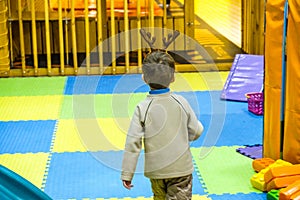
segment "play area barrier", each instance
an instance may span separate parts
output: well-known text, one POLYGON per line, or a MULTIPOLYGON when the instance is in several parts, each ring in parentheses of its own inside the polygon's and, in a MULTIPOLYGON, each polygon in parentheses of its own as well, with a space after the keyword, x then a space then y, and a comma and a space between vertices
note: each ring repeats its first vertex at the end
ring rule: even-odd
POLYGON ((5 0, 0 0, 0 72, 3 71, 8 71, 9 69, 9 63, 10 63, 9 59, 9 55, 8 42, 9 44, 8 38, 7 18, 6 16, 7 14, 7 9, 5 0))
MULTIPOLYGON (((193 11, 197 2, 193 0, 177 0, 171 1, 171 6, 167 10, 166 0, 81 0, 74 1, 68 0, 43 0, 39 1, 29 0, 0 0, 0 77, 33 76, 55 76, 140 73, 142 59, 150 50, 144 46, 144 41, 137 32, 142 28, 158 28, 170 31, 178 30, 181 35, 167 50, 179 52, 179 60, 176 64, 176 70, 181 72, 186 71, 200 71, 227 70, 231 67, 226 62, 226 67, 222 66, 218 55, 224 55, 223 46, 219 47, 211 44, 199 29, 200 25, 193 11), (206 43, 204 48, 208 48, 209 55, 195 49, 190 39, 194 40, 197 33, 206 43), (202 58, 199 62, 190 64, 191 58, 202 58), (211 54, 215 55, 213 62, 206 60, 211 54), (186 56, 188 60, 182 59, 181 51, 186 56), (195 28, 199 30, 195 34, 195 28)), ((254 20, 263 14, 263 5, 243 0, 241 19, 242 23, 241 32, 243 41, 241 48, 247 53, 261 53, 263 38, 263 22, 254 20), (251 21, 251 26, 243 26, 251 21)), ((167 31, 161 31, 165 33, 155 35, 158 41, 167 36, 167 31)), ((221 11, 226 17, 226 8, 221 11)), ((231 54, 228 59, 232 59, 231 54)))
MULTIPOLYGON (((193 38, 193 29, 194 13, 188 11, 193 9, 193 0, 184 0, 184 7, 178 7, 178 11, 170 15, 166 7, 166 1, 164 0, 159 4, 153 0, 116 0, 112 1, 88 0, 71 1, 53 0, 34 1, 30 0, 18 0, 14 2, 10 0, 0 0, 0 72, 1 76, 11 76, 76 75, 111 74, 139 73, 143 55, 150 50, 144 47, 140 35, 136 33, 140 28, 157 27, 169 30, 177 30, 183 35, 193 38)), ((173 44, 168 50, 185 50, 188 45, 184 39, 173 44)), ((167 35, 167 31, 156 36, 158 40, 167 35)))

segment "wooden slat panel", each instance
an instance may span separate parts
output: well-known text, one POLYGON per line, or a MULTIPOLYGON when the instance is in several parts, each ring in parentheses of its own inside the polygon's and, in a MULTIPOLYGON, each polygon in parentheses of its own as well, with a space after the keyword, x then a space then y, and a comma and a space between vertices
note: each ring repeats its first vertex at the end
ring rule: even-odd
POLYGON ((38 75, 38 63, 37 46, 37 29, 36 24, 35 9, 35 5, 33 2, 31 5, 31 15, 32 19, 31 24, 32 32, 31 30, 32 34, 32 43, 33 59, 33 66, 35 71, 35 75, 38 75))
MULTIPOLYGON (((181 25, 184 24, 184 19, 182 18, 174 18, 174 29, 179 31, 180 33, 184 33, 184 27, 181 25)), ((185 48, 185 42, 182 40, 178 40, 178 39, 174 41, 174 48, 177 50, 184 50, 185 48)))
POLYGON ((242 48, 245 52, 253 54, 263 54, 264 50, 264 2, 258 2, 254 0, 243 0, 242 3, 242 17, 243 15, 242 22, 242 48))
POLYGON ((110 38, 111 36, 111 52, 112 68, 112 74, 116 74, 116 44, 115 33, 116 35, 116 30, 119 30, 115 28, 116 25, 115 20, 114 3, 114 1, 111 1, 110 5, 111 11, 110 13, 111 21, 110 25, 111 29, 110 38))
POLYGON ((60 71, 63 76, 64 74, 64 64, 65 66, 64 61, 65 60, 64 57, 65 52, 64 45, 64 38, 63 29, 62 12, 62 2, 63 1, 59 0, 58 12, 59 12, 58 26, 59 40, 59 45, 60 61, 60 69, 61 69, 60 71))
POLYGON ((118 35, 117 42, 117 51, 121 52, 125 52, 125 33, 124 35, 125 27, 125 23, 124 19, 119 19, 121 18, 115 20, 119 22, 116 22, 117 26, 116 28, 118 28, 118 33, 122 33, 118 35))
POLYGON ((166 28, 169 29, 173 30, 174 26, 173 22, 173 18, 167 18, 167 24, 166 28))
POLYGON ((45 10, 45 31, 46 47, 47 61, 47 65, 48 75, 51 75, 51 70, 52 66, 51 61, 51 44, 50 32, 51 34, 49 19, 49 15, 48 0, 44 0, 45 10))
POLYGON ((59 33, 58 35, 59 31, 59 25, 57 21, 52 21, 50 26, 52 31, 51 34, 51 39, 52 39, 51 43, 51 47, 52 53, 56 53, 55 54, 59 53, 59 33))
POLYGON ((96 32, 97 30, 96 25, 96 21, 93 19, 91 19, 89 24, 91 25, 89 25, 90 31, 90 49, 93 53, 94 52, 97 50, 95 49, 97 46, 97 39, 96 35, 97 37, 96 32))
POLYGON ((72 40, 72 48, 73 60, 74 74, 77 75, 78 69, 77 52, 77 43, 76 28, 75 11, 74 5, 74 1, 72 1, 71 4, 71 28, 72 38, 71 36, 72 40))
POLYGON ((84 29, 85 31, 85 25, 84 20, 76 20, 76 36, 77 48, 77 52, 83 53, 84 51, 85 53, 85 40, 82 38, 85 38, 85 34, 84 29))
POLYGON ((84 0, 84 10, 85 26, 85 45, 86 57, 85 59, 87 74, 90 74, 90 34, 89 23, 90 23, 89 19, 88 4, 88 0, 84 0))
POLYGON ((102 74, 103 74, 104 68, 103 48, 103 44, 102 46, 103 40, 103 21, 105 21, 106 20, 101 20, 105 17, 103 16, 105 12, 103 12, 104 10, 101 5, 101 0, 97 0, 97 35, 97 45, 98 43, 97 49, 98 53, 99 67, 99 73, 102 74))
POLYGON ((25 55, 31 54, 32 53, 31 42, 32 40, 31 33, 32 35, 31 31, 31 27, 29 22, 23 22, 24 37, 24 41, 25 55))
POLYGON ((19 26, 19 34, 20 38, 19 36, 20 42, 20 50, 22 66, 22 72, 25 76, 26 70, 25 56, 24 35, 22 13, 22 9, 21 0, 18 0, 18 10, 19 26))
POLYGON ((44 38, 46 37, 43 37, 44 33, 43 32, 44 26, 42 22, 38 22, 36 23, 37 31, 37 53, 39 54, 43 54, 45 49, 43 47, 43 41, 44 43, 45 45, 45 40, 44 38))
POLYGON ((163 18, 159 17, 155 17, 157 18, 154 18, 154 27, 161 27, 162 29, 163 25, 163 18))

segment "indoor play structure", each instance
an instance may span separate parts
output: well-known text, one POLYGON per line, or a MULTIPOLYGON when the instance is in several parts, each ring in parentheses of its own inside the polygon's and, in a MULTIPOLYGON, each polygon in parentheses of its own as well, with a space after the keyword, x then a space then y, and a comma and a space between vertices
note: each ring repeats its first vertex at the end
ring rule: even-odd
MULTIPOLYGON (((21 194, 29 198, 46 199, 152 199, 148 183, 138 174, 134 190, 130 193, 121 189, 117 168, 109 168, 96 159, 111 158, 113 164, 117 165, 122 153, 124 131, 129 120, 128 113, 132 111, 136 102, 144 97, 148 90, 140 79, 139 67, 144 51, 128 52, 130 44, 125 42, 119 45, 104 46, 93 51, 95 46, 114 34, 127 30, 132 27, 139 28, 145 25, 156 26, 177 30, 195 39, 199 30, 193 23, 194 17, 188 10, 193 8, 196 3, 190 0, 184 2, 192 7, 178 8, 180 11, 170 17, 167 10, 160 7, 157 1, 132 1, 137 4, 130 4, 126 1, 106 1, 104 6, 104 1, 33 1, 24 0, 12 1, 0 0, 0 76, 6 77, 0 79, 0 125, 1 129, 0 168, 0 194, 2 198, 10 199, 21 194), (88 102, 87 109, 92 105, 102 105, 93 112, 79 112, 76 124, 73 119, 74 115, 73 100, 77 103, 88 102), (107 55, 112 61, 119 57, 120 53, 123 57, 117 62, 113 62, 104 69, 107 55), (79 128, 92 130, 81 135, 76 132, 79 128), (102 139, 110 140, 111 145, 99 145, 102 139), (93 136, 93 141, 83 141, 83 136, 93 136), (95 135, 100 126, 103 135, 95 135), (114 103, 117 111, 108 109, 114 103), (108 74, 113 76, 90 76, 90 75, 108 74), (122 12, 118 6, 128 8, 122 12), (91 54, 96 57, 85 60, 91 54), (103 16, 107 16, 109 20, 102 20, 103 16), (35 169, 34 174, 30 174, 31 169, 35 169), (27 78, 9 78, 18 76, 27 78), (131 84, 132 88, 124 87, 131 84), (144 7, 141 2, 147 2, 144 7), (128 110, 121 110, 128 106, 128 110)), ((252 199, 287 200, 300 198, 300 171, 299 100, 300 32, 299 0, 267 0, 265 4, 265 33, 263 29, 261 15, 252 14, 255 6, 263 10, 261 6, 256 5, 242 11, 248 13, 243 22, 244 32, 243 49, 247 54, 236 53, 229 69, 216 63, 218 69, 229 70, 215 73, 211 72, 200 75, 196 73, 178 73, 172 90, 182 93, 190 102, 208 130, 213 120, 220 122, 222 105, 226 103, 224 126, 213 146, 202 146, 207 138, 191 144, 195 165, 193 199, 199 200, 238 199, 252 199), (258 92, 263 95, 263 112, 248 112, 247 102, 251 96, 250 92, 258 92), (264 55, 250 55, 251 51, 261 49, 262 40, 254 44, 248 42, 263 36, 264 32, 264 55), (211 152, 207 157, 199 158, 201 151, 211 152), (209 109, 215 106, 219 109, 213 112, 209 109), (241 77, 241 82, 233 82, 241 77), (246 29, 250 22, 251 30, 246 29), (241 87, 235 87, 241 83, 241 87)), ((193 64, 177 63, 178 72, 215 70, 208 61, 195 59, 193 64)), ((185 43, 175 44, 170 50, 190 50, 185 43)), ((214 46, 212 53, 220 53, 221 46, 214 46)), ((253 4, 246 0, 242 6, 253 4)), ((109 40, 114 44, 123 40, 109 40)))

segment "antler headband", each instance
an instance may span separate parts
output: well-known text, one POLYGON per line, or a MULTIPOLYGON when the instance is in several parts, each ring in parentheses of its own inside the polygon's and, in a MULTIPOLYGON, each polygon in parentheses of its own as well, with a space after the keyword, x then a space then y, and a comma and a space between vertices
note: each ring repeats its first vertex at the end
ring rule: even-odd
POLYGON ((148 44, 150 46, 151 50, 161 50, 166 51, 166 50, 169 46, 180 34, 180 32, 176 30, 172 32, 174 33, 173 34, 171 33, 168 34, 167 39, 165 36, 163 39, 164 48, 162 49, 155 49, 154 46, 155 48, 154 44, 156 40, 156 38, 154 35, 153 38, 150 32, 146 32, 144 29, 140 29, 140 32, 142 36, 148 44))

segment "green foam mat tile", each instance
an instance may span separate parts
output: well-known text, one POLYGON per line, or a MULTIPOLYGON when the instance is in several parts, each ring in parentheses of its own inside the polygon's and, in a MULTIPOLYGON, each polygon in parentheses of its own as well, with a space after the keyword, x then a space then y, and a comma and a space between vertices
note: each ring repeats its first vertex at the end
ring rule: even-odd
POLYGON ((191 149, 194 160, 201 177, 203 180, 207 189, 207 194, 221 194, 228 193, 233 194, 240 193, 261 192, 251 186, 250 179, 255 172, 252 168, 252 159, 244 156, 236 152, 236 148, 239 146, 234 146, 226 147, 222 147, 209 147, 193 148, 191 149))
POLYGON ((73 96, 65 95, 64 96, 62 102, 60 114, 60 119, 73 119, 74 115, 73 114, 73 96))
POLYGON ((94 95, 73 95, 73 97, 69 96, 65 96, 64 99, 60 116, 61 119, 69 119, 74 118, 78 119, 97 118, 106 118, 117 117, 115 118, 124 117, 131 117, 137 104, 146 97, 146 93, 134 93, 130 94, 116 94, 94 95))
POLYGON ((29 77, 27 78, 14 78, 0 79, 0 96, 32 96, 53 95, 62 95, 64 91, 65 81, 66 81, 66 77, 29 77))

